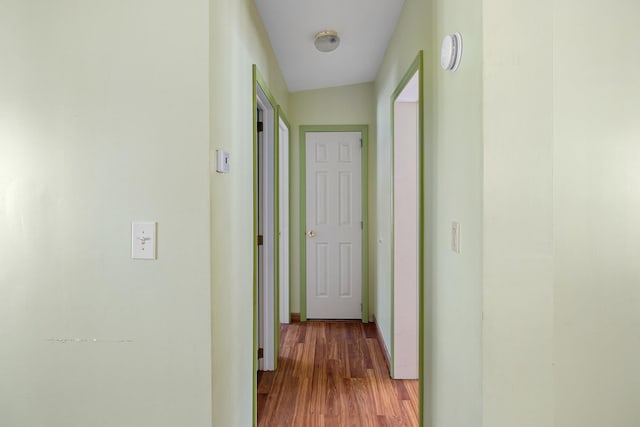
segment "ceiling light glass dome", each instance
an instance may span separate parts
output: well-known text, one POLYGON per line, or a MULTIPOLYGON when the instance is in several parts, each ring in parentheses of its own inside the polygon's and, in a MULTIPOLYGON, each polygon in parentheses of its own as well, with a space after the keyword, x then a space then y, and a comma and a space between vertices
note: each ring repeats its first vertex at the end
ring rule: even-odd
POLYGON ((337 32, 333 30, 326 30, 320 32, 315 35, 315 40, 314 44, 317 49, 322 52, 330 52, 335 50, 339 46, 340 42, 340 38, 337 32))

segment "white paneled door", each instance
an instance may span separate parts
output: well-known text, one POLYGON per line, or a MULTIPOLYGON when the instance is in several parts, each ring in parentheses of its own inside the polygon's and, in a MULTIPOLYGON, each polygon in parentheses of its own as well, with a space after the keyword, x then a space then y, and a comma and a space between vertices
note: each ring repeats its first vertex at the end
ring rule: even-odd
POLYGON ((363 226, 362 222, 361 181, 361 132, 306 132, 306 209, 307 319, 361 319, 362 271, 362 240, 363 226))

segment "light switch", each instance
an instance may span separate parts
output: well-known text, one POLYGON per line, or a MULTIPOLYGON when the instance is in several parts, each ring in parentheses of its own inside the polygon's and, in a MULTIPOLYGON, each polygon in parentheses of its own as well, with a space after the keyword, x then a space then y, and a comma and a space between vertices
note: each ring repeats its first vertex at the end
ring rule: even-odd
POLYGON ((132 224, 132 259, 156 259, 156 234, 157 222, 138 222, 134 221, 132 224))
POLYGON ((459 254, 460 252, 460 224, 457 222, 452 222, 451 229, 451 247, 452 251, 459 254))
POLYGON ((225 174, 230 172, 230 167, 229 158, 230 156, 228 152, 221 150, 216 150, 216 171, 219 173, 225 173, 225 174))

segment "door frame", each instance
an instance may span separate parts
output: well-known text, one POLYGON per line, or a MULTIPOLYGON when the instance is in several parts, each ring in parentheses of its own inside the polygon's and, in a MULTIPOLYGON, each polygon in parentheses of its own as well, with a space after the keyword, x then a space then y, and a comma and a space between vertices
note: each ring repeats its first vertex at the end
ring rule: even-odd
POLYGON ((391 304, 391 369, 393 369, 394 347, 394 326, 395 321, 394 304, 395 291, 394 286, 394 259, 395 255, 394 240, 394 172, 395 107, 395 101, 417 72, 419 89, 418 100, 418 214, 418 323, 418 358, 419 392, 419 426, 424 425, 424 392, 425 388, 424 373, 424 359, 425 355, 424 344, 424 283, 425 271, 424 267, 425 229, 425 210, 424 205, 425 199, 424 138, 424 54, 421 49, 398 84, 391 97, 391 147, 390 151, 391 161, 391 184, 390 188, 391 218, 391 290, 390 300, 391 304))
POLYGON ((361 170, 362 182, 361 195, 363 230, 362 237, 362 288, 361 295, 362 310, 361 317, 363 323, 369 323, 369 270, 368 243, 369 238, 368 227, 368 125, 301 125, 299 132, 300 145, 299 149, 300 169, 300 227, 299 231, 300 243, 300 321, 307 321, 307 282, 306 275, 307 271, 306 252, 306 133, 311 132, 360 132, 362 140, 361 161, 361 170))
MULTIPOLYGON (((252 90, 253 106, 252 110, 253 158, 253 258, 253 362, 252 370, 253 392, 252 398, 253 426, 257 425, 257 386, 259 317, 258 308, 258 247, 257 243, 258 237, 258 206, 259 187, 258 174, 258 134, 256 125, 257 121, 258 97, 258 86, 273 109, 273 116, 270 125, 273 129, 274 189, 274 203, 273 222, 274 236, 279 236, 279 146, 278 142, 279 120, 282 110, 271 93, 265 80, 255 64, 252 64, 252 90)), ((273 305, 271 309, 273 313, 273 363, 274 369, 277 369, 279 346, 279 313, 278 309, 279 257, 279 239, 275 238, 273 244, 273 276, 273 305)))
POLYGON ((277 118, 278 125, 276 135, 279 147, 278 167, 279 195, 278 200, 279 242, 282 241, 285 246, 279 246, 278 254, 284 257, 280 257, 278 269, 279 274, 278 279, 278 285, 276 288, 276 297, 277 311, 279 314, 279 321, 276 328, 277 343, 279 343, 280 330, 279 323, 289 323, 291 310, 290 308, 291 246, 291 189, 291 126, 281 106, 277 105, 277 118), (281 132, 283 125, 287 130, 287 136, 286 141, 281 141, 281 132), (283 239, 280 238, 281 234, 285 234, 283 239), (283 224, 283 219, 286 219, 286 224, 283 224))
POLYGON ((277 237, 279 233, 279 187, 278 154, 277 131, 278 127, 277 104, 258 68, 254 65, 254 115, 254 167, 253 171, 254 187, 254 204, 253 208, 254 220, 254 300, 256 307, 255 313, 256 339, 256 361, 259 347, 260 320, 258 316, 262 317, 265 336, 263 363, 267 363, 266 370, 276 369, 278 349, 276 345, 276 331, 280 329, 275 327, 277 308, 276 290, 279 276, 279 243, 277 237), (260 205, 259 194, 259 171, 263 172, 257 162, 266 163, 272 154, 272 161, 269 165, 273 181, 273 188, 268 188, 263 196, 263 204, 268 208, 270 202, 264 199, 272 197, 272 209, 267 216, 267 220, 271 220, 263 232, 264 246, 265 250, 273 250, 272 254, 263 256, 264 260, 272 261, 269 266, 271 273, 266 279, 263 313, 259 309, 259 280, 258 249, 259 220, 260 205), (256 113, 259 107, 265 112, 263 138, 264 144, 263 151, 264 159, 259 159, 258 152, 258 133, 255 127, 258 118, 256 113))

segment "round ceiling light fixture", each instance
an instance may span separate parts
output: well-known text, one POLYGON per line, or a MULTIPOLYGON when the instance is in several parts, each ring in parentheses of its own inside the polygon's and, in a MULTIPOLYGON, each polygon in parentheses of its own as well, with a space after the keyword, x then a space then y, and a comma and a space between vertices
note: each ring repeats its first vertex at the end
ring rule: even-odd
POLYGON ((331 52, 335 50, 339 46, 340 42, 340 38, 337 32, 333 30, 326 30, 324 31, 318 32, 315 36, 314 44, 317 49, 322 52, 331 52))

